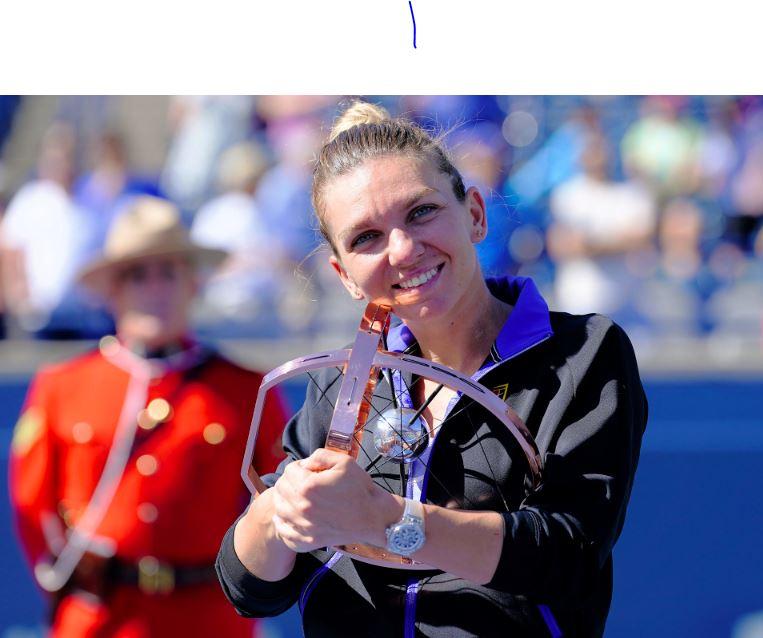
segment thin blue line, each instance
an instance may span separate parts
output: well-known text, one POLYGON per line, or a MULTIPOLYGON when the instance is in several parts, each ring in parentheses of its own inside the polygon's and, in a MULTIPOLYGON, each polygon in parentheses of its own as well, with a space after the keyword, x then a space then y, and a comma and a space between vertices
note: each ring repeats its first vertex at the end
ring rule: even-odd
POLYGON ((333 566, 342 556, 343 554, 337 551, 330 558, 327 562, 320 567, 306 583, 302 590, 299 600, 299 608, 300 614, 302 614, 307 603, 307 600, 318 583, 333 566))
POLYGON ((409 6, 413 22, 413 45, 414 49, 417 48, 416 41, 416 23, 411 0, 409 0, 409 6))
POLYGON ((550 609, 547 605, 537 605, 538 608, 551 634, 551 638, 562 638, 563 634, 550 609))
POLYGON ((415 638, 416 630, 416 608, 417 596, 421 582, 416 578, 409 579, 406 591, 406 601, 404 623, 404 638, 415 638))

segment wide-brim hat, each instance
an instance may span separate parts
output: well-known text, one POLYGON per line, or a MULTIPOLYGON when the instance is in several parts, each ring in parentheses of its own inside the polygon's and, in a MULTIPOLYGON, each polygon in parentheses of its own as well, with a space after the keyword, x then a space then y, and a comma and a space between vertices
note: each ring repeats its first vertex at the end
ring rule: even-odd
POLYGON ((220 264, 227 255, 226 251, 201 246, 192 241, 189 231, 183 224, 177 207, 165 200, 147 196, 135 198, 112 224, 107 235, 102 255, 84 266, 78 275, 78 281, 93 291, 103 296, 108 296, 113 280, 113 275, 117 269, 149 257, 166 256, 184 256, 199 270, 211 270, 220 264))

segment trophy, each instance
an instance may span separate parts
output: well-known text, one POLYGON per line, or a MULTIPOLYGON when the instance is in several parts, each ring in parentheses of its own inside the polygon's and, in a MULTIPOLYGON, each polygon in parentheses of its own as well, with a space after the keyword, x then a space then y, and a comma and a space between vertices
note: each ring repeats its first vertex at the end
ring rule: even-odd
MULTIPOLYGON (((427 454, 444 422, 435 427, 428 425, 421 415, 444 386, 461 398, 477 404, 510 433, 523 452, 526 465, 526 483, 531 489, 540 486, 542 465, 537 446, 527 427, 512 408, 488 388, 448 367, 414 355, 387 351, 386 341, 391 315, 391 307, 371 302, 367 305, 352 347, 322 352, 296 358, 283 364, 265 375, 259 388, 242 468, 242 477, 254 498, 267 488, 255 466, 255 447, 259 425, 268 391, 283 382, 306 373, 313 379, 310 373, 334 366, 338 371, 336 382, 341 378, 325 440, 325 448, 350 455, 358 461, 361 451, 371 466, 380 458, 400 466, 401 480, 405 484, 404 467, 422 459, 427 454), (411 388, 402 381, 404 377, 429 382, 430 391, 415 405, 411 400, 411 388), (385 379, 392 394, 381 408, 375 406, 377 385, 385 379), (372 442, 363 447, 361 440, 372 442)), ((371 545, 352 544, 334 548, 358 560, 386 567, 402 569, 433 569, 421 562, 371 545)))

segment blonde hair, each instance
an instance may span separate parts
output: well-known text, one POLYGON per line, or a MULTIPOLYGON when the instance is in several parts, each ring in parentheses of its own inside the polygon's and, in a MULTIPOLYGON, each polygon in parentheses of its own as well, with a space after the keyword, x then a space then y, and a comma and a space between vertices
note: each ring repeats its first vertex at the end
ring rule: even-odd
POLYGON ((325 223, 323 195, 328 183, 333 179, 349 172, 370 158, 398 154, 430 161, 443 173, 450 177, 454 194, 461 203, 465 198, 465 189, 462 177, 448 157, 440 141, 415 123, 405 118, 394 118, 382 107, 362 101, 354 101, 335 121, 326 144, 322 147, 313 171, 312 202, 319 224, 319 230, 336 254, 336 250, 325 223))

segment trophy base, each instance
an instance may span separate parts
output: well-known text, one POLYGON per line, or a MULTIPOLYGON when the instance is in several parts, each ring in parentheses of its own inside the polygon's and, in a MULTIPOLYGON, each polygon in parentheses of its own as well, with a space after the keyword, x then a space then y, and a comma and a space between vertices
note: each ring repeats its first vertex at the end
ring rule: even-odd
POLYGON ((381 567, 411 570, 434 570, 436 568, 408 557, 400 555, 372 545, 353 544, 337 546, 334 549, 348 555, 350 558, 381 567))

